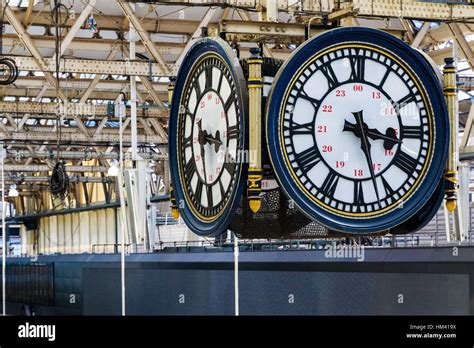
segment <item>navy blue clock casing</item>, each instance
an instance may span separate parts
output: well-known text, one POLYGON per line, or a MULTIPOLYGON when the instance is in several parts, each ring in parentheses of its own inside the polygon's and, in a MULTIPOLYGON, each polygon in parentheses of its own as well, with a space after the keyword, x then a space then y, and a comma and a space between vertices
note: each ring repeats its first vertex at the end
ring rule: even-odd
POLYGON ((233 216, 242 195, 246 177, 244 164, 239 159, 246 147, 247 137, 246 123, 247 115, 247 88, 243 73, 238 59, 229 45, 221 39, 202 38, 191 47, 183 61, 178 73, 173 94, 169 124, 169 144, 170 170, 173 190, 180 213, 189 228, 195 233, 202 236, 216 236, 226 230, 233 216))
POLYGON ((331 229, 348 233, 372 233, 389 230, 409 220, 434 196, 444 172, 449 142, 449 121, 441 85, 432 66, 422 55, 394 36, 375 29, 352 27, 332 30, 311 39, 298 48, 286 62, 277 75, 268 99, 266 111, 266 132, 269 155, 280 185, 286 193, 306 215, 331 229))

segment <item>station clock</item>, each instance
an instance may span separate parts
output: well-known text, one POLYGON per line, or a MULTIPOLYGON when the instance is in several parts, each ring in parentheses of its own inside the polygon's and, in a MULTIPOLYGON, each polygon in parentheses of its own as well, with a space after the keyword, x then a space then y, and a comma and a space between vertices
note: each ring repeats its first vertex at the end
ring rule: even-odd
POLYGON ((341 28, 323 34, 308 41, 294 53, 279 72, 273 85, 267 106, 266 131, 269 154, 277 177, 288 196, 311 218, 334 230, 352 233, 369 233, 389 230, 413 217, 433 195, 442 178, 448 149, 449 127, 447 111, 439 81, 432 67, 421 54, 390 34, 368 28, 341 28))
POLYGON ((223 232, 228 226, 241 197, 245 181, 244 168, 241 158, 246 145, 247 87, 239 61, 228 44, 220 39, 205 38, 196 42, 188 52, 178 72, 173 95, 169 126, 170 169, 174 195, 181 214, 190 229, 198 235, 214 236, 223 232))

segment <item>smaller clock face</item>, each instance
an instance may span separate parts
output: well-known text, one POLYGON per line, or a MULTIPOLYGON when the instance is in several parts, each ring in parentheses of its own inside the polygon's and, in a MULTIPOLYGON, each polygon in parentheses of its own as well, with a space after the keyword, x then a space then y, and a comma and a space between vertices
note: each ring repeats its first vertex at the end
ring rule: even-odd
POLYGON ((198 61, 184 88, 179 119, 178 156, 182 169, 180 177, 183 183, 186 200, 197 216, 205 220, 215 219, 224 210, 232 196, 241 165, 237 162, 239 149, 243 146, 240 137, 240 107, 237 96, 237 92, 232 74, 227 65, 217 56, 213 54, 206 54, 198 61))

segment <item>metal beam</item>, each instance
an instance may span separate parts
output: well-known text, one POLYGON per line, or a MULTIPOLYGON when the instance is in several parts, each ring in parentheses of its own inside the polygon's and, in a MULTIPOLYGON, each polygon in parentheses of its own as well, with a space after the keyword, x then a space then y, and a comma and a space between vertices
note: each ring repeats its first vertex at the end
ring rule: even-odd
MULTIPOLYGON (((83 142, 85 146, 92 143, 119 143, 119 133, 106 133, 97 135, 87 136, 76 131, 71 133, 63 133, 61 137, 61 143, 65 144, 83 142)), ((7 141, 23 141, 30 142, 53 141, 57 140, 56 132, 51 127, 49 131, 16 133, 6 134, 3 130, 0 133, 0 140, 7 141)), ((148 144, 156 144, 154 145, 162 144, 162 138, 157 135, 138 135, 137 140, 139 143, 148 144)), ((124 146, 129 148, 131 140, 131 136, 127 134, 123 136, 124 146)))
MULTIPOLYGON (((27 165, 5 164, 3 169, 7 172, 49 172, 53 170, 53 167, 46 165, 33 165, 31 164, 27 165)), ((103 166, 66 166, 66 171, 69 172, 97 173, 102 173, 107 172, 107 168, 103 166)))
MULTIPOLYGON (((97 127, 86 127, 83 122, 81 126, 76 125, 72 126, 62 126, 61 130, 62 134, 72 134, 77 132, 78 128, 82 130, 84 134, 90 135, 93 134, 99 135, 104 134, 114 134, 118 131, 118 127, 110 128, 103 128, 97 133, 97 127)), ((23 128, 29 132, 35 133, 50 132, 54 126, 38 125, 28 125, 23 128)), ((7 131, 12 132, 16 132, 18 127, 7 124, 9 125, 5 125, 7 131)), ((129 134, 129 131, 124 131, 124 134, 129 134)))
POLYGON ((149 35, 139 20, 135 15, 130 5, 122 0, 117 0, 117 4, 119 5, 123 12, 135 29, 140 37, 143 43, 146 47, 148 51, 160 66, 161 70, 161 75, 169 76, 171 73, 164 58, 151 40, 149 35))
MULTIPOLYGON (((102 52, 109 52, 115 49, 118 51, 124 50, 123 41, 119 40, 88 38, 80 38, 76 37, 68 47, 77 56, 75 51, 102 52)), ((114 66, 108 67, 96 66, 102 60, 92 60, 88 58, 75 58, 71 57, 65 61, 61 61, 61 68, 66 65, 68 67, 67 71, 82 64, 91 64, 91 71, 76 71, 81 72, 100 73, 109 74, 103 69, 110 69, 111 73, 117 74, 132 75, 124 72, 123 66, 114 66)), ((174 62, 184 49, 185 45, 180 43, 158 42, 154 41, 157 48, 166 60, 169 68, 172 68, 174 62)), ((32 36, 32 40, 38 49, 55 49, 54 37, 48 36, 32 36)), ((139 70, 133 74, 147 76, 148 62, 138 61, 136 62, 130 62, 132 71, 139 70)), ((5 48, 12 47, 21 43, 16 35, 10 34, 5 34, 3 38, 3 45, 5 48)), ((290 55, 292 51, 286 48, 280 49, 270 48, 273 55, 279 55, 278 59, 284 59, 290 55)), ((136 42, 136 53, 146 53, 146 48, 141 44, 136 42)), ((159 67, 156 63, 152 63, 152 75, 159 75, 159 67)), ((248 47, 241 47, 241 53, 248 56, 248 47)), ((32 67, 36 69, 34 63, 28 64, 27 60, 24 70, 32 70, 25 67, 32 67)), ((209 29, 217 33, 217 23, 209 29)), ((111 61, 113 65, 117 64, 115 61, 111 61)), ((23 56, 15 56, 9 55, 14 58, 23 56)), ((49 58, 45 58, 47 62, 49 58)))
MULTIPOLYGON (((21 23, 16 17, 14 13, 11 9, 9 5, 7 5, 4 10, 6 17, 17 33, 20 39, 35 59, 38 66, 41 70, 44 67, 45 63, 41 54, 34 44, 31 38, 21 23)), ((56 85, 56 81, 52 73, 46 71, 44 74, 46 79, 50 85, 53 89, 56 85)), ((64 101, 67 99, 58 87, 57 91, 58 97, 64 101)))
MULTIPOLYGON (((33 100, 41 89, 40 87, 34 87, 30 88, 27 86, 23 86, 15 88, 0 88, 0 96, 19 97, 24 97, 29 98, 33 100)), ((111 102, 115 100, 117 96, 118 92, 116 89, 108 90, 100 90, 94 89, 89 97, 89 100, 105 100, 111 102)), ((68 95, 70 100, 77 99, 81 97, 84 90, 83 88, 79 89, 68 89, 68 95)), ((42 96, 42 98, 55 98, 54 91, 50 90, 46 90, 42 96)), ((161 92, 157 92, 159 98, 163 100, 167 98, 167 93, 161 92)), ((150 97, 145 100, 152 103, 153 101, 150 97)), ((142 86, 140 84, 139 86, 138 90, 142 90, 142 86)), ((124 93, 127 94, 128 93, 125 89, 124 93)))
MULTIPOLYGON (((0 102, 0 113, 25 114, 23 113, 36 114, 49 114, 56 115, 57 111, 57 103, 25 102, 0 102)), ((60 113, 69 115, 70 116, 74 115, 89 116, 108 116, 108 105, 99 105, 87 103, 79 104, 81 103, 68 103, 65 109, 63 104, 60 104, 60 113)), ((168 113, 166 110, 158 108, 147 109, 147 115, 151 117, 167 117, 168 113)), ((129 115, 129 110, 127 107, 127 115, 129 115)))
MULTIPOLYGON (((92 79, 80 78, 60 78, 60 87, 67 90, 79 89, 83 90, 87 89, 92 81, 92 79)), ((120 92, 126 86, 128 86, 128 81, 124 79, 122 80, 100 80, 96 86, 96 89, 101 90, 107 90, 120 92)), ((44 80, 40 77, 19 77, 15 82, 15 86, 19 87, 40 88, 44 85, 44 80)), ((166 93, 166 83, 162 83, 152 82, 154 88, 156 85, 156 92, 161 93, 166 93)), ((146 87, 142 86, 139 90, 146 91, 146 87)))
POLYGON ((467 60, 472 70, 474 67, 474 54, 469 44, 465 38, 462 32, 457 23, 449 23, 448 25, 455 38, 458 43, 460 48, 467 60))
MULTIPOLYGON (((358 16, 363 17, 367 16, 374 17, 389 17, 437 21, 466 22, 474 22, 474 7, 470 4, 459 4, 452 2, 424 2, 413 0, 373 0, 369 1, 365 0, 352 0, 354 10, 358 10, 358 16)), ((334 5, 335 1, 330 0, 330 8, 334 5)))
MULTIPOLYGON (((281 23, 253 21, 241 11, 243 19, 248 18, 250 20, 220 20, 219 25, 218 32, 213 35, 224 35, 228 41, 247 42, 252 42, 297 44, 301 44, 306 41, 307 28, 307 24, 293 23, 281 23)), ((378 29, 383 30, 397 37, 402 38, 405 32, 403 28, 399 29, 393 28, 386 28, 381 25, 378 29)), ((327 28, 323 28, 320 26, 311 28, 310 36, 313 37, 327 30, 327 28)), ((269 50, 273 54, 279 50, 269 50)), ((268 56, 269 52, 266 51, 268 56)))
POLYGON ((465 154, 466 150, 465 150, 469 145, 472 131, 474 123, 474 103, 472 103, 471 106, 469 113, 464 131, 462 138, 460 142, 460 152, 464 152, 465 154))
MULTIPOLYGON (((5 176, 5 182, 10 183, 35 183, 35 182, 42 183, 49 183, 49 176, 27 176, 19 175, 17 176, 11 176, 9 177, 5 176)), ((110 182, 114 180, 109 177, 103 177, 105 178, 100 177, 86 176, 76 176, 70 175, 68 180, 72 183, 84 182, 87 183, 95 183, 110 182)), ((0 178, 1 180, 1 175, 0 178)))
MULTIPOLYGON (((81 13, 74 23, 71 27, 67 34, 62 41, 60 47, 60 52, 59 56, 61 57, 66 51, 68 47, 87 18, 96 4, 97 0, 88 0, 87 5, 82 9, 81 13)), ((53 62, 56 58, 56 54, 52 56, 53 62)))
POLYGON ((28 29, 30 17, 33 10, 34 4, 36 2, 32 1, 29 1, 29 2, 25 15, 22 20, 23 26, 28 29))
POLYGON ((416 34, 412 42, 411 41, 411 46, 414 48, 418 48, 420 45, 423 39, 427 33, 430 27, 431 22, 424 22, 423 24, 416 34))
MULTIPOLYGON (((161 69, 159 65, 155 63, 149 64, 148 62, 138 61, 109 61, 101 60, 81 59, 69 58, 67 59, 61 59, 60 66, 61 72, 82 73, 119 75, 142 76, 150 76, 150 66, 151 68, 151 74, 154 76, 161 76, 161 69)), ((14 59, 19 69, 25 71, 32 71, 55 72, 55 61, 51 58, 42 58, 43 63, 40 67, 34 57, 20 56, 7 56, 6 57, 14 59)))
MULTIPOLYGON (((115 152, 110 152, 106 153, 98 154, 94 152, 76 151, 68 151, 66 152, 61 152, 59 156, 63 159, 67 159, 70 160, 75 159, 80 160, 103 159, 108 159, 110 160, 119 158, 119 153, 115 152)), ((7 150, 7 155, 12 158, 16 160, 20 160, 28 158, 49 159, 53 158, 58 155, 52 152, 42 151, 43 152, 35 151, 31 152, 27 151, 7 150)), ((149 153, 140 153, 140 155, 143 159, 154 160, 163 160, 169 157, 155 153, 149 153)), ((126 152, 123 155, 125 160, 131 159, 130 153, 126 152)))
POLYGON ((183 50, 176 60, 175 64, 174 65, 173 72, 176 74, 187 52, 192 45, 194 41, 195 38, 199 38, 201 35, 201 28, 203 27, 207 27, 212 18, 218 9, 214 8, 209 8, 203 18, 194 32, 191 36, 191 37, 186 44, 185 48, 183 50))
MULTIPOLYGON (((273 56, 267 44, 264 43, 263 46, 263 56, 273 58, 273 56)), ((238 11, 239 16, 246 22, 250 22, 251 20, 250 16, 247 12, 243 11, 238 11)), ((274 22, 272 21, 268 22, 266 24, 274 22)))
MULTIPOLYGON (((79 101, 79 103, 84 103, 88 100, 90 95, 94 89, 95 89, 101 78, 101 74, 96 74, 96 75, 82 95, 79 101)), ((109 61, 113 59, 116 56, 117 52, 116 50, 113 50, 108 56, 106 60, 109 61)))
MULTIPOLYGON (((148 17, 142 24, 146 31, 151 34, 159 32, 165 34, 171 34, 188 35, 195 30, 199 23, 199 21, 189 20, 183 19, 179 20, 179 25, 176 25, 176 19, 158 18, 152 18, 148 17)), ((100 15, 95 17, 96 22, 99 30, 107 30, 119 32, 127 28, 119 28, 117 23, 122 22, 124 18, 123 16, 108 15, 100 15)), ((31 25, 50 27, 52 22, 52 15, 50 11, 33 11, 31 15, 31 25)), ((16 16, 23 22, 25 18, 25 12, 17 8, 12 8, 15 12, 16 16)), ((67 18, 62 28, 71 28, 75 23, 74 19, 67 18)))

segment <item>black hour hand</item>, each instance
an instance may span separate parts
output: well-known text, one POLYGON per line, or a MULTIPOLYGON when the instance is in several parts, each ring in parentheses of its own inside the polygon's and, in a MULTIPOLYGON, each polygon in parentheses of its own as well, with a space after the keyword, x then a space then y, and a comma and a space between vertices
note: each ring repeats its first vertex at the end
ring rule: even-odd
POLYGON ((394 128, 388 127, 385 133, 386 134, 381 133, 379 130, 375 129, 369 129, 367 134, 370 139, 375 140, 384 140, 383 147, 384 145, 384 149, 388 150, 392 150, 393 147, 397 144, 399 144, 403 142, 396 137, 396 133, 394 128))
POLYGON ((355 133, 356 133, 356 129, 357 129, 356 125, 349 122, 350 121, 345 120, 343 131, 349 131, 355 133))

